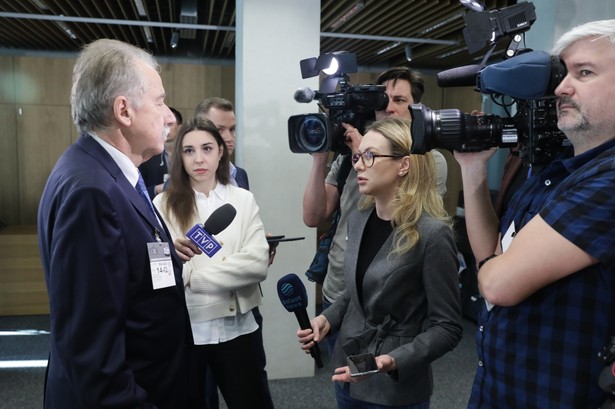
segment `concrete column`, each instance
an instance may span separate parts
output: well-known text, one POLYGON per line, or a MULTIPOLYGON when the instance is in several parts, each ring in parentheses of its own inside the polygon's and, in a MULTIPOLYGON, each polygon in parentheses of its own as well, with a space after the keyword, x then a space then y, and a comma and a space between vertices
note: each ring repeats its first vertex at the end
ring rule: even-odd
POLYGON ((294 315, 283 308, 277 295, 276 285, 279 278, 291 271, 303 279, 310 296, 308 311, 310 318, 314 316, 315 284, 307 281, 304 274, 315 252, 316 232, 304 225, 302 217, 302 198, 312 161, 308 154, 292 154, 288 147, 287 120, 290 115, 317 111, 317 104, 297 104, 292 96, 296 89, 302 87, 318 88, 318 78, 303 80, 300 73, 299 60, 319 55, 320 39, 320 0, 237 0, 236 96, 236 111, 238 123, 238 145, 236 151, 236 160, 239 166, 245 167, 249 175, 251 190, 255 195, 266 230, 274 235, 283 234, 289 237, 304 236, 306 240, 281 243, 267 279, 263 284, 264 304, 261 308, 264 319, 264 334, 269 379, 310 376, 314 373, 314 360, 300 350, 296 335, 298 324, 294 315))

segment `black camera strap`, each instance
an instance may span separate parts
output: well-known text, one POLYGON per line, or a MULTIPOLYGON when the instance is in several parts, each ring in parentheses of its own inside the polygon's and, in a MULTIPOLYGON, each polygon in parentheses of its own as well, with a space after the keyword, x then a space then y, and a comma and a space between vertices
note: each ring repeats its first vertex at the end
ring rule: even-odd
MULTIPOLYGON (((351 154, 344 154, 336 179, 338 192, 341 200, 341 196, 348 176, 352 167, 351 158, 351 154)), ((339 210, 339 201, 338 203, 338 212, 339 210)))

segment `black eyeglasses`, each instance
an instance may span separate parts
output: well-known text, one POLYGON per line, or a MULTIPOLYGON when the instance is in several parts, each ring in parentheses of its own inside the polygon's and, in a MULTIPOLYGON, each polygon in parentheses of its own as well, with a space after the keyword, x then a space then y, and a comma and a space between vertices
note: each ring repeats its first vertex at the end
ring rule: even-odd
POLYGON ((395 155, 375 154, 369 151, 361 152, 353 154, 351 158, 353 164, 355 164, 361 159, 364 165, 368 168, 372 167, 376 158, 381 157, 393 158, 398 159, 404 157, 400 155, 395 155))

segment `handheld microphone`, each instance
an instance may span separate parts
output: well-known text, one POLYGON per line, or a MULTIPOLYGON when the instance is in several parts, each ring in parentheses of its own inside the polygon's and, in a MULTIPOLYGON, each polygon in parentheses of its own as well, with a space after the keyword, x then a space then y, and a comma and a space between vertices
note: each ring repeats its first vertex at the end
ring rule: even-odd
POLYGON ((211 236, 218 234, 229 226, 235 217, 236 213, 236 209, 230 204, 226 203, 215 210, 209 217, 202 226, 197 224, 186 233, 186 236, 202 250, 210 259, 215 253, 221 249, 221 244, 211 236))
MULTIPOLYGON (((290 312, 294 312, 301 329, 311 329, 310 321, 308 317, 306 309, 308 304, 308 299, 306 290, 300 278, 295 273, 289 273, 278 280, 277 287, 278 295, 283 306, 290 312)), ((316 342, 310 350, 310 353, 319 369, 323 367, 323 365, 319 346, 316 342)))
POLYGON ((296 90, 294 94, 294 98, 296 102, 303 103, 308 103, 312 102, 317 96, 319 94, 315 91, 311 89, 306 87, 307 88, 301 88, 296 90))
POLYGON ((468 65, 454 68, 439 72, 437 75, 437 83, 439 87, 450 87, 473 86, 477 86, 477 74, 481 71, 481 66, 477 64, 472 65, 468 65))

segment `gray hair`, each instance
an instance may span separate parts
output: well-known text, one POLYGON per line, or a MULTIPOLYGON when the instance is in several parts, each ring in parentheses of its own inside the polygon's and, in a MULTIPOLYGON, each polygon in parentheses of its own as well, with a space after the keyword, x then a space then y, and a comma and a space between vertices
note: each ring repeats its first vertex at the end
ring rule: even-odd
POLYGON ((596 37, 600 38, 605 37, 609 38, 611 43, 615 48, 615 19, 609 20, 593 21, 575 27, 565 33, 559 38, 550 54, 559 56, 564 50, 577 41, 590 37, 596 37))
POLYGON ((132 45, 120 41, 109 39, 99 39, 85 46, 77 59, 73 71, 73 81, 71 93, 71 114, 78 131, 82 133, 105 129, 112 123, 113 113, 113 104, 116 97, 123 95, 130 99, 136 106, 138 110, 141 106, 142 98, 146 91, 146 82, 135 63, 139 60, 160 72, 160 67, 154 57, 146 51, 132 45))

